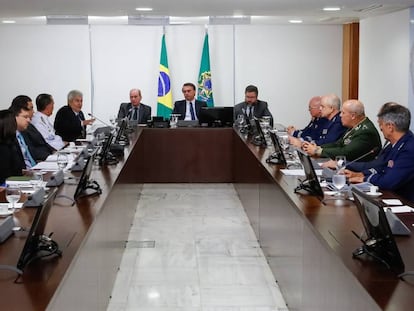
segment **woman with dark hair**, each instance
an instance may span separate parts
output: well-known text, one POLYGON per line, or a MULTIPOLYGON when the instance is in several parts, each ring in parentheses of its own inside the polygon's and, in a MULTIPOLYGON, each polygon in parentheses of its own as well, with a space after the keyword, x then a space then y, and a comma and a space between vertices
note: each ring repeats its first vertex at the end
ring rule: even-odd
POLYGON ((0 178, 0 184, 4 184, 6 179, 11 176, 21 176, 26 166, 21 152, 16 138, 16 134, 17 126, 15 117, 13 112, 9 110, 1 110, 0 113, 0 178))

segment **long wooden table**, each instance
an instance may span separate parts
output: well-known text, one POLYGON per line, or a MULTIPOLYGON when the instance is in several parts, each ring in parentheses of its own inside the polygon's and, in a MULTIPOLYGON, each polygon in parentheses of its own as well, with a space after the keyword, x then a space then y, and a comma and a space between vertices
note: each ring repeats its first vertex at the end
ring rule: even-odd
MULTIPOLYGON (((266 164, 265 160, 269 151, 252 145, 232 128, 221 129, 186 128, 170 129, 139 129, 131 135, 131 144, 126 150, 124 159, 118 165, 94 169, 92 177, 99 181, 103 189, 103 195, 81 199, 75 206, 67 206, 63 200, 52 208, 47 227, 63 250, 63 257, 33 262, 26 270, 22 280, 24 284, 14 284, 15 273, 0 271, 1 310, 104 310, 107 305, 143 183, 150 182, 229 182, 234 184, 265 254, 291 310, 411 310, 414 302, 414 286, 399 280, 381 265, 372 261, 352 259, 351 252, 361 244, 350 231, 362 232, 362 226, 355 207, 351 204, 336 205, 334 200, 323 204, 314 197, 295 194, 293 190, 297 178, 282 176, 278 166, 266 164)), ((0 246, 0 264, 15 264, 25 240, 13 237, 0 246)), ((406 265, 406 270, 414 270, 414 238, 397 238, 397 242, 406 265)), ((21 211, 17 218, 24 226, 29 224, 34 211, 28 208, 21 211)), ((65 185, 59 190, 61 194, 72 195, 76 186, 65 185)), ((404 215, 404 221, 411 226, 414 220, 413 215, 404 215)))

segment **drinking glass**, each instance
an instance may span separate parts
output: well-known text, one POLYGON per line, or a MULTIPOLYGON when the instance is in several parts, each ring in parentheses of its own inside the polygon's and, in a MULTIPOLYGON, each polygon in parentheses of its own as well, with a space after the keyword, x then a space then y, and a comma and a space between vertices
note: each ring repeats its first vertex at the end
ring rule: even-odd
POLYGON ((60 170, 62 170, 67 166, 68 162, 68 158, 67 154, 60 152, 59 152, 57 156, 57 164, 60 170))
POLYGON ((268 136, 268 133, 270 129, 270 125, 271 117, 269 116, 263 116, 261 119, 260 123, 261 123, 262 128, 265 135, 268 136))
POLYGON ((176 128, 177 126, 179 114, 171 114, 170 119, 170 127, 172 128, 176 128))
POLYGON ((279 136, 279 140, 282 148, 283 148, 284 151, 287 151, 289 148, 289 136, 285 135, 281 135, 283 136, 279 136))
POLYGON ((42 187, 43 185, 43 172, 41 171, 34 171, 32 176, 30 182, 34 189, 38 189, 42 187))
POLYGON ((243 114, 239 114, 236 119, 236 125, 239 129, 243 129, 245 125, 246 124, 244 115, 243 114))
POLYGON ((338 191, 336 194, 336 195, 340 195, 340 192, 342 188, 346 185, 346 176, 343 174, 334 174, 332 178, 332 182, 335 187, 338 191))
POLYGON ((110 123, 115 127, 117 118, 116 117, 115 115, 111 115, 109 121, 110 119, 110 123))
POLYGON ((12 204, 11 209, 14 214, 15 209, 15 205, 20 199, 21 195, 21 191, 19 186, 15 185, 8 185, 6 189, 6 200, 10 203, 12 204))
POLYGON ((338 173, 345 169, 346 165, 346 158, 347 157, 339 155, 341 156, 337 156, 335 157, 336 165, 336 169, 337 173, 338 173))

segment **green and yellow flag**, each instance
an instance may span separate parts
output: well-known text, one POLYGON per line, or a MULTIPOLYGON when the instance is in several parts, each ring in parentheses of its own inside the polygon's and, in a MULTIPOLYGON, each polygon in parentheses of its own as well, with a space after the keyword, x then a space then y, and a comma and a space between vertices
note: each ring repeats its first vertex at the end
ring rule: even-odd
POLYGON ((158 95, 157 112, 157 116, 161 116, 165 118, 169 118, 171 113, 173 109, 172 96, 170 78, 168 64, 167 52, 166 48, 165 39, 165 33, 162 37, 162 41, 160 61, 160 71, 158 79, 158 95))
POLYGON ((199 74, 198 83, 198 99, 206 102, 209 107, 214 107, 214 101, 213 97, 211 77, 210 64, 209 52, 208 33, 206 33, 205 36, 202 55, 199 74))

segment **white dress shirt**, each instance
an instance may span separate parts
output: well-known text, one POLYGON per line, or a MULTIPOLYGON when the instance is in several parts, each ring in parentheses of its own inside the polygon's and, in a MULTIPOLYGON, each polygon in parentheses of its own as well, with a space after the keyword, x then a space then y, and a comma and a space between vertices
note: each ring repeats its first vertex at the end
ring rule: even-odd
POLYGON ((190 103, 192 103, 193 108, 194 112, 195 120, 198 120, 195 107, 195 100, 191 101, 186 101, 186 114, 184 120, 192 120, 191 112, 190 107, 190 103))
POLYGON ((63 148, 65 145, 61 137, 61 136, 55 134, 55 131, 53 126, 49 119, 49 117, 41 112, 37 111, 33 116, 31 122, 41 134, 49 145, 53 147, 55 150, 59 150, 63 148))

